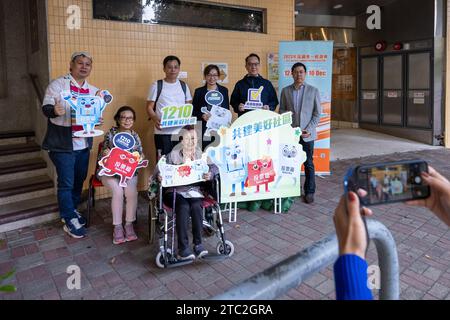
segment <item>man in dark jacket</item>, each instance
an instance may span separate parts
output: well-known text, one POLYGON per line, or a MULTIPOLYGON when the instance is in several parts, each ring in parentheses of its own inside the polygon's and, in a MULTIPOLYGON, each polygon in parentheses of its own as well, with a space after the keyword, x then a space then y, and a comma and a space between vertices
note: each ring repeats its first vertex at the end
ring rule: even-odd
POLYGON ((76 52, 71 56, 70 73, 52 81, 47 88, 42 108, 43 113, 48 119, 47 132, 42 145, 43 150, 48 150, 50 159, 54 163, 58 178, 57 183, 57 193, 59 209, 61 218, 64 223, 64 231, 74 238, 83 238, 86 233, 84 226, 86 221, 77 210, 81 197, 82 187, 87 175, 92 138, 75 137, 73 133, 83 128, 76 125, 75 111, 70 106, 62 97, 61 93, 69 93, 73 98, 85 96, 93 96, 100 92, 98 88, 89 84, 86 80, 91 74, 93 58, 88 52, 76 52))
POLYGON ((252 52, 245 60, 246 62, 246 67, 248 74, 244 76, 244 78, 237 82, 232 93, 230 103, 236 113, 240 116, 250 110, 245 107, 247 102, 251 102, 253 100, 259 100, 262 105, 261 109, 276 111, 275 110, 278 104, 277 94, 272 84, 269 80, 263 78, 259 73, 260 63, 260 59, 258 55, 252 52), (249 97, 249 89, 257 89, 253 91, 256 95, 249 97))

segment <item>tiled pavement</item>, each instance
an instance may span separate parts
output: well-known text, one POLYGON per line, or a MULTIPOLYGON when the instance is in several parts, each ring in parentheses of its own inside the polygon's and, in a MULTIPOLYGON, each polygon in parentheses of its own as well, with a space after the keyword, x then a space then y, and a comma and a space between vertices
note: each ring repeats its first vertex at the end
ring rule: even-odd
MULTIPOLYGON (((256 273, 294 254, 334 231, 332 215, 342 190, 341 182, 344 171, 350 164, 411 158, 423 158, 443 174, 450 178, 450 149, 397 154, 334 162, 331 176, 317 179, 316 202, 312 205, 307 205, 297 200, 288 214, 275 215, 262 210, 255 213, 239 210, 237 223, 226 225, 227 237, 235 244, 236 252, 231 258, 220 262, 198 262, 179 268, 162 270, 156 267, 154 261, 157 250, 156 245, 151 246, 146 243, 147 201, 140 198, 138 227, 139 241, 114 246, 111 242, 111 219, 109 211, 109 200, 98 201, 95 215, 87 238, 80 240, 69 238, 62 230, 60 223, 47 224, 0 235, 0 275, 14 268, 16 272, 15 277, 5 282, 17 285, 17 292, 8 294, 0 293, 0 299, 205 299, 220 293, 256 273), (81 290, 68 290, 66 284, 67 277, 66 268, 70 265, 78 265, 82 270, 81 290)), ((408 207, 402 204, 393 204, 374 208, 375 217, 390 229, 397 243, 400 263, 401 299, 450 299, 450 229, 442 223, 425 209, 408 207)), ((284 295, 281 299, 335 299, 332 266, 306 280, 302 285, 284 295)), ((377 264, 376 252, 372 246, 368 256, 369 264, 377 264)), ((205 240, 208 249, 213 250, 217 241, 214 236, 205 240)))

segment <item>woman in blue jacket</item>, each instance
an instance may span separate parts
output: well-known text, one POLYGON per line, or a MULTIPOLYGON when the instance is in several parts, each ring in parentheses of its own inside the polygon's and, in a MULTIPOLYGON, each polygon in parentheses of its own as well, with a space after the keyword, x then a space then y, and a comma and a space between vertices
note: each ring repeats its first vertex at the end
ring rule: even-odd
POLYGON ((195 91, 192 103, 194 108, 193 109, 193 116, 197 117, 197 120, 202 122, 202 149, 204 150, 205 147, 213 141, 206 141, 203 137, 206 130, 206 124, 209 119, 210 115, 201 111, 201 107, 206 107, 209 111, 211 107, 206 101, 205 96, 208 91, 215 90, 220 92, 223 97, 223 101, 219 106, 228 110, 229 110, 229 96, 227 88, 218 84, 217 82, 220 77, 220 68, 216 65, 211 64, 206 66, 203 73, 206 82, 204 86, 195 89, 195 91))
MULTIPOLYGON (((367 286, 367 270, 368 266, 365 257, 365 252, 368 245, 366 235, 365 227, 361 215, 372 215, 372 211, 366 208, 360 209, 360 204, 358 196, 354 192, 350 192, 341 198, 338 206, 335 211, 334 220, 339 246, 339 257, 335 263, 334 267, 334 271, 336 291, 336 298, 339 300, 372 300, 372 295, 367 286)), ((407 205, 422 206, 427 208, 446 224, 450 227, 450 182, 429 165, 428 171, 421 174, 423 181, 430 186, 430 196, 426 199, 410 201, 406 202, 407 205)), ((358 192, 365 192, 358 189, 358 192)))

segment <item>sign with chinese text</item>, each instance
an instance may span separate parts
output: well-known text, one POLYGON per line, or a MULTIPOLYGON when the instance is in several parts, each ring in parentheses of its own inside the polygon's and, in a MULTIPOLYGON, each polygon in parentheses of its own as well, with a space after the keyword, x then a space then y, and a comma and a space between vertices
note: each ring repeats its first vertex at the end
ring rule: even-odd
POLYGON ((161 121, 161 128, 177 127, 181 127, 187 125, 195 125, 197 121, 197 117, 192 117, 193 108, 193 104, 186 104, 182 106, 168 106, 161 109, 162 116, 161 121))
POLYGON ((125 133, 119 133, 114 136, 113 141, 115 147, 111 149, 109 153, 98 162, 101 168, 98 176, 112 176, 117 175, 120 177, 120 181, 119 185, 122 187, 127 187, 127 181, 133 178, 137 169, 148 166, 148 160, 143 160, 138 152, 132 152, 127 151, 133 148, 135 144, 135 140, 131 134, 125 133))
POLYGON ((298 128, 292 128, 292 112, 281 114, 266 110, 256 110, 250 113, 246 113, 237 119, 229 128, 221 127, 218 132, 220 139, 219 145, 215 147, 210 147, 206 150, 210 159, 219 168, 221 180, 221 202, 223 203, 300 196, 300 169, 307 156, 298 142, 302 131, 298 128))
POLYGON ((176 165, 168 164, 165 155, 161 157, 157 165, 162 179, 161 183, 163 187, 170 187, 188 185, 199 182, 204 181, 203 175, 209 172, 209 167, 206 161, 206 154, 200 159, 196 160, 184 163, 186 164, 176 165))

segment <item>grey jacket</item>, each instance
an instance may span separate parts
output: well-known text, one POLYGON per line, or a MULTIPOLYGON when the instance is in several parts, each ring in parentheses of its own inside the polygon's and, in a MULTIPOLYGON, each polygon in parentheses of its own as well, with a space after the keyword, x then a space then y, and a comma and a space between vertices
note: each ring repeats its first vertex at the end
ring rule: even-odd
POLYGON ((316 127, 318 126, 322 110, 319 91, 317 88, 306 83, 304 83, 305 86, 302 101, 302 108, 300 114, 296 114, 294 106, 294 97, 293 93, 294 89, 294 84, 287 86, 282 89, 280 103, 280 113, 291 111, 293 115, 293 120, 292 127, 299 127, 303 130, 305 130, 312 135, 308 138, 303 139, 305 142, 314 141, 317 137, 316 127))

